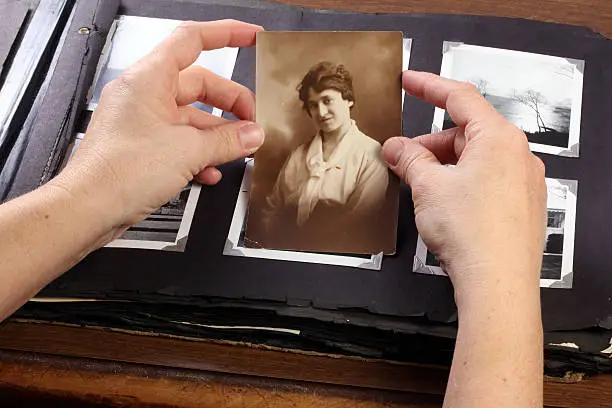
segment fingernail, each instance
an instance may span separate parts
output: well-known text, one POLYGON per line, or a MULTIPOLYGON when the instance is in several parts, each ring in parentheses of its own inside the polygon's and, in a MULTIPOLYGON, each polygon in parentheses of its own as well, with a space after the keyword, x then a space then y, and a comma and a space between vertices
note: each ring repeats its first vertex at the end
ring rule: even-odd
POLYGON ((386 141, 383 146, 382 153, 384 159, 389 165, 394 166, 398 164, 400 160, 403 150, 403 144, 398 138, 394 138, 386 141))
POLYGON ((260 126, 252 122, 251 124, 244 126, 239 129, 239 138, 242 145, 244 149, 250 151, 259 147, 263 144, 264 136, 263 132, 260 126))

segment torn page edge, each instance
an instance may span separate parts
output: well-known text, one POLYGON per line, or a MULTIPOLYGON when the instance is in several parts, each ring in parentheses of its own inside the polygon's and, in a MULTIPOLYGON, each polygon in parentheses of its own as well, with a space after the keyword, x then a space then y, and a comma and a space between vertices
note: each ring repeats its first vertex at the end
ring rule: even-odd
POLYGON ((563 342, 565 343, 549 343, 548 346, 560 347, 562 348, 571 349, 580 350, 580 348, 577 344, 568 342, 563 342))
POLYGON ((201 327, 213 329, 228 330, 244 330, 265 331, 281 333, 286 334, 298 335, 302 334, 300 330, 280 328, 269 327, 249 326, 232 326, 214 325, 210 325, 192 322, 180 321, 169 321, 172 323, 184 325, 201 327))
POLYGON ((612 337, 610 340, 610 347, 601 351, 602 354, 609 354, 609 357, 612 358, 612 337))

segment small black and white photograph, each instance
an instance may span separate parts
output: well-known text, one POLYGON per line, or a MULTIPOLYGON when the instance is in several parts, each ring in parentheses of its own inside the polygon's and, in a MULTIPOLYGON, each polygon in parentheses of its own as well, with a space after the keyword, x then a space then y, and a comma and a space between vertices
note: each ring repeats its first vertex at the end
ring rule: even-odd
MULTIPOLYGON (((449 42, 443 44, 443 60, 441 70, 441 76, 473 84, 494 108, 503 116, 526 134, 532 151, 570 157, 579 157, 579 150, 583 79, 585 63, 581 60, 449 42)), ((433 130, 447 129, 456 126, 448 114, 439 108, 435 110, 433 130)))
POLYGON ((185 187, 167 203, 155 211, 144 220, 132 226, 117 239, 108 244, 107 247, 137 248, 144 249, 152 249, 172 251, 184 251, 187 238, 201 186, 190 184, 185 187))
POLYGON ((245 246, 245 237, 248 213, 250 191, 253 173, 254 159, 248 157, 245 161, 245 170, 227 238, 224 247, 223 254, 229 256, 260 258, 296 262, 345 266, 363 269, 381 270, 383 257, 381 254, 366 256, 353 256, 306 252, 261 249, 245 246))
MULTIPOLYGON (((125 69, 152 51, 154 47, 166 38, 182 21, 175 20, 121 15, 115 20, 107 38, 97 69, 87 110, 93 111, 97 105, 103 88, 106 84, 118 77, 125 69)), ((227 47, 215 50, 203 51, 194 64, 205 68, 225 78, 231 79, 238 53, 238 48, 227 47)), ((213 108, 197 101, 193 105, 200 109, 217 116, 221 116, 222 112, 218 108, 213 108)))
POLYGON ((256 67, 256 120, 264 129, 266 136, 264 145, 256 152, 245 244, 253 248, 343 254, 394 254, 396 245, 399 180, 388 169, 382 157, 382 143, 388 138, 401 135, 402 94, 401 83, 404 44, 401 32, 261 32, 257 34, 256 67))
MULTIPOLYGON (((573 284, 573 264, 577 193, 577 180, 571 180, 546 178, 547 194, 547 214, 546 237, 543 252, 542 266, 540 280, 540 287, 571 289, 573 284)), ((426 274, 447 276, 440 263, 434 254, 430 252, 419 234, 413 266, 413 272, 426 274)))
MULTIPOLYGON (((152 249, 183 252, 201 189, 200 185, 190 183, 168 202, 144 220, 125 231, 120 237, 105 246, 109 247, 152 249)), ((76 151, 86 135, 82 133, 77 133, 67 150, 69 152, 63 162, 61 168, 65 166, 76 151)))

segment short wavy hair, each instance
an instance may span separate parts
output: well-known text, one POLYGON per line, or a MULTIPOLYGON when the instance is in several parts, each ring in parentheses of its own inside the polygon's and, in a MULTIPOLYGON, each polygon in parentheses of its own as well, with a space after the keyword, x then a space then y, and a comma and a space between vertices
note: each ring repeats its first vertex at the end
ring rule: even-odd
POLYGON ((341 93, 343 99, 350 101, 355 102, 352 78, 351 74, 343 64, 337 64, 327 61, 323 61, 311 67, 298 86, 297 90, 299 94, 299 98, 302 102, 302 108, 310 115, 308 107, 309 93, 309 89, 313 89, 315 92, 319 93, 327 89, 333 89, 341 93))

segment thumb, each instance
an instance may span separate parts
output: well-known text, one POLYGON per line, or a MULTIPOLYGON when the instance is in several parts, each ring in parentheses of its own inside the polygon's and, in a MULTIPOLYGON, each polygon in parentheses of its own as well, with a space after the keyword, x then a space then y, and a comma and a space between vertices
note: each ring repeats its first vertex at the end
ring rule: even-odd
POLYGON ((384 144, 382 151, 383 157, 391 169, 405 182, 409 185, 413 184, 418 176, 423 173, 426 169, 435 166, 440 166, 441 164, 433 153, 420 143, 409 138, 405 137, 396 137, 388 139, 384 144))
POLYGON ((200 160, 203 160, 206 167, 220 165, 242 157, 248 156, 252 154, 263 144, 264 138, 264 131, 257 123, 240 121, 216 126, 204 130, 200 130, 197 135, 200 148, 199 154, 200 160))

